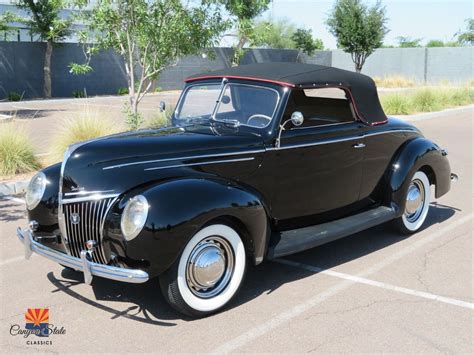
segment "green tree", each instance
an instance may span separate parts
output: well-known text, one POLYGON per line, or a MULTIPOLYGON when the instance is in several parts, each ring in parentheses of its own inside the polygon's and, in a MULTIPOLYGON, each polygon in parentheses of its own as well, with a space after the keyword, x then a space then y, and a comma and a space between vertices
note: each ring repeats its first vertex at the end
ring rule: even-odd
POLYGON ((84 20, 88 28, 88 34, 94 34, 92 40, 83 35, 82 42, 94 43, 86 51, 86 63, 81 65, 71 64, 72 73, 80 73, 91 71, 88 62, 91 55, 102 49, 113 49, 123 57, 128 81, 128 89, 129 101, 126 108, 128 125, 132 129, 138 129, 143 120, 137 109, 145 94, 149 92, 153 84, 165 68, 185 55, 196 55, 217 44, 221 33, 228 27, 229 23, 223 20, 218 7, 208 1, 192 7, 186 7, 181 0, 98 0, 83 11, 84 20))
POLYGON ((255 37, 259 39, 259 45, 270 48, 285 49, 291 49, 295 48, 295 44, 292 39, 292 35, 293 35, 296 29, 295 25, 287 20, 289 19, 282 18, 275 21, 260 21, 255 23, 254 27, 255 37))
POLYGON ((311 29, 302 29, 300 28, 295 31, 291 38, 295 44, 295 48, 299 50, 298 58, 301 53, 305 53, 310 56, 312 56, 316 50, 320 50, 324 49, 324 45, 321 39, 313 38, 311 29))
POLYGON ((457 42, 461 45, 474 45, 474 19, 471 18, 466 20, 467 24, 467 29, 463 31, 459 31, 457 34, 457 42))
POLYGON ((446 45, 442 40, 438 40, 434 39, 435 40, 431 40, 426 43, 426 47, 445 47, 446 45))
POLYGON ((356 71, 360 72, 367 58, 378 48, 383 45, 383 40, 388 31, 386 25, 387 19, 385 13, 385 9, 379 0, 374 6, 369 8, 360 0, 337 0, 326 22, 331 33, 336 37, 338 47, 351 54, 352 61, 354 62, 356 71))
POLYGON ((0 15, 0 35, 3 35, 5 40, 6 40, 9 34, 15 31, 15 28, 10 24, 18 20, 17 16, 10 12, 6 12, 0 15))
POLYGON ((234 54, 232 60, 232 65, 235 66, 239 64, 245 53, 244 46, 249 43, 252 45, 259 45, 262 41, 262 32, 254 32, 255 24, 254 19, 268 9, 270 0, 217 0, 222 4, 233 19, 236 29, 237 44, 234 47, 234 54))
POLYGON ((46 47, 43 72, 44 77, 43 90, 43 96, 50 99, 52 90, 51 83, 51 60, 53 49, 55 43, 62 40, 71 33, 72 18, 61 18, 60 11, 66 7, 66 0, 18 0, 16 5, 21 8, 27 13, 28 17, 19 19, 19 21, 25 24, 31 32, 39 36, 41 40, 46 42, 46 47))
POLYGON ((421 44, 422 39, 420 38, 414 38, 407 36, 399 36, 398 38, 397 36, 398 43, 398 47, 401 48, 414 48, 423 46, 421 44))

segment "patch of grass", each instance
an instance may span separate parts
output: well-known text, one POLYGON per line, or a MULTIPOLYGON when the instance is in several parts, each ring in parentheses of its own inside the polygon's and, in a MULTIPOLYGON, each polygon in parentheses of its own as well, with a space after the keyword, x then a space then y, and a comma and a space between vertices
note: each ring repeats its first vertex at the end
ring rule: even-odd
POLYGON ((122 87, 118 89, 117 92, 118 95, 127 95, 129 92, 128 88, 124 87, 122 87))
POLYGON ((380 95, 381 102, 385 112, 390 115, 404 115, 425 112, 437 111, 453 107, 474 104, 474 89, 467 87, 455 88, 457 87, 426 87, 406 92, 384 93, 380 95))
POLYGON ((62 128, 57 134, 52 143, 50 159, 50 163, 53 163, 61 161, 64 153, 68 146, 75 143, 92 139, 103 136, 109 135, 120 131, 120 127, 102 112, 101 111, 91 110, 87 105, 82 112, 78 113, 76 117, 71 118, 66 121, 62 128))
POLYGON ((167 106, 164 112, 159 112, 150 118, 147 123, 147 127, 152 128, 159 128, 164 127, 170 124, 172 115, 176 107, 172 106, 167 106))
POLYGON ((423 88, 415 91, 410 95, 410 99, 414 109, 417 112, 429 112, 438 111, 444 107, 443 103, 447 102, 443 95, 445 90, 439 90, 428 88, 423 88))
POLYGON ((406 115, 412 113, 413 111, 412 105, 408 99, 406 94, 398 93, 391 93, 393 94, 382 95, 380 99, 385 112, 388 114, 397 115, 406 115))
POLYGON ((390 76, 380 77, 374 77, 374 80, 377 86, 377 87, 390 88, 402 88, 413 87, 416 85, 415 81, 409 78, 399 75, 388 75, 390 76))
POLYGON ((0 125, 0 176, 6 176, 31 172, 40 169, 40 164, 35 155, 27 133, 12 123, 4 123, 0 125))
POLYGON ((21 101, 22 99, 22 95, 16 92, 12 92, 14 91, 8 93, 7 97, 9 101, 21 101))
POLYGON ((84 91, 80 90, 76 90, 78 91, 73 91, 72 93, 73 97, 78 98, 85 98, 86 96, 85 89, 84 91))

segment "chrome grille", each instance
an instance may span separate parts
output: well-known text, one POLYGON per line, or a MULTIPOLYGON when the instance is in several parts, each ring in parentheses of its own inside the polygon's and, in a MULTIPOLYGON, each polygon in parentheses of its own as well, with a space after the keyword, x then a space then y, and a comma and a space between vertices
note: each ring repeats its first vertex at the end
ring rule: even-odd
POLYGON ((104 253, 102 245, 102 232, 105 219, 110 208, 116 199, 116 197, 96 200, 68 203, 62 203, 62 211, 64 215, 63 223, 65 236, 68 246, 69 253, 73 256, 80 257, 80 251, 86 249, 85 243, 89 240, 93 240, 97 242, 97 246, 92 256, 94 262, 106 264, 107 260, 104 253), (76 223, 72 223, 75 219, 76 223))

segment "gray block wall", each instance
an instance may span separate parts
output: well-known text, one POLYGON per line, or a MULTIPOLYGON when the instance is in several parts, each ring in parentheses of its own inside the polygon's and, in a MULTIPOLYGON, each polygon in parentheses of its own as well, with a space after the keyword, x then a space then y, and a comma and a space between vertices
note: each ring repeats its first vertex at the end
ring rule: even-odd
MULTIPOLYGON (((455 83, 466 82, 474 78, 473 55, 474 47, 461 47, 459 48, 409 48, 377 49, 367 60, 362 72, 371 76, 383 76, 398 74, 415 80, 421 83, 438 83, 445 80, 455 83)), ((127 86, 127 82, 122 58, 112 51, 104 51, 93 57, 90 64, 95 69, 92 73, 77 76, 70 74, 68 66, 71 62, 81 63, 85 59, 80 45, 69 43, 64 43, 54 48, 52 60, 52 89, 54 97, 71 97, 74 91, 87 91, 88 96, 99 95, 116 94, 118 89, 127 86)), ((43 82, 43 69, 45 44, 37 42, 0 42, 0 99, 6 98, 9 92, 24 93, 24 98, 41 97, 43 82)), ((232 52, 232 48, 216 48, 214 58, 202 56, 187 56, 174 63, 162 73, 156 85, 165 90, 181 89, 185 78, 196 73, 207 72, 228 67, 232 52)), ((297 50, 283 49, 249 49, 242 60, 242 65, 253 63, 278 62, 303 62, 337 67, 353 71, 354 66, 349 55, 340 50, 328 51, 318 51, 314 56, 298 55, 297 50)))

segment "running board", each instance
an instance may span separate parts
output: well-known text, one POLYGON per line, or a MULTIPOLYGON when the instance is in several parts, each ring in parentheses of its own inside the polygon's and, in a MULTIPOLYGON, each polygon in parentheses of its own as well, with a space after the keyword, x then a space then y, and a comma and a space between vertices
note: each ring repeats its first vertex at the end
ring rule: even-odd
POLYGON ((270 247, 268 251, 267 258, 272 259, 299 252, 325 244, 386 222, 395 218, 396 214, 395 209, 386 206, 382 206, 371 210, 330 222, 308 227, 280 232, 272 233, 272 240, 279 240, 276 244, 270 247))

